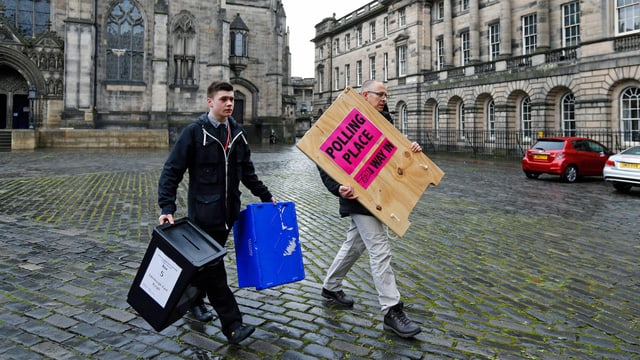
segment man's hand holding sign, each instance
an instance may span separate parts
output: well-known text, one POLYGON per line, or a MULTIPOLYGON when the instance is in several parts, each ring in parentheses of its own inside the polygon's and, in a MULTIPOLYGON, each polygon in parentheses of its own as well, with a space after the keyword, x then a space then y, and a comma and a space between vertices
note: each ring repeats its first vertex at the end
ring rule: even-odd
POLYGON ((437 185, 444 175, 441 169, 419 150, 414 148, 420 145, 411 142, 390 123, 370 104, 349 86, 335 101, 296 145, 321 168, 334 179, 341 184, 340 191, 341 196, 358 199, 372 214, 397 234, 402 237, 410 225, 408 217, 416 203, 430 184, 437 185))

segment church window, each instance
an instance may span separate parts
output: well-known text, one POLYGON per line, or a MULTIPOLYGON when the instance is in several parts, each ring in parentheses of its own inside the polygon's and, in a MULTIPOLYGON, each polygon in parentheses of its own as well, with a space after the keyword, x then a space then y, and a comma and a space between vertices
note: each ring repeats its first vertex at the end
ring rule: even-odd
POLYGON ((230 55, 237 57, 248 57, 248 39, 249 29, 243 21, 238 13, 230 26, 230 55))
POLYGON ((0 2, 4 7, 4 16, 10 20, 10 22, 16 26, 23 35, 34 37, 48 30, 48 23, 50 19, 50 0, 5 0, 0 2))
POLYGON ((231 33, 231 56, 240 56, 244 57, 248 56, 248 49, 247 34, 239 31, 235 31, 231 33))
POLYGON ((178 86, 184 86, 195 85, 195 77, 194 73, 196 41, 196 32, 192 17, 187 14, 182 14, 175 23, 172 30, 173 42, 173 52, 174 84, 178 86))
POLYGON ((144 43, 144 19, 138 7, 129 0, 123 0, 115 5, 109 13, 107 18, 106 35, 107 39, 106 68, 106 76, 107 80, 118 81, 143 81, 144 43))

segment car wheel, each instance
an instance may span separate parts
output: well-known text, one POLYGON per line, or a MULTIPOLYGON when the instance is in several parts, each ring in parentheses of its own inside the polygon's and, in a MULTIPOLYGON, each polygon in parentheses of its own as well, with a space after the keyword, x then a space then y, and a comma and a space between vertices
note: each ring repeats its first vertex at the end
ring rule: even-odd
POLYGON ((571 183, 575 182, 577 178, 578 170, 576 166, 574 165, 569 165, 564 171, 561 177, 564 181, 571 183))
POLYGON ((537 179, 539 177, 540 173, 525 171, 525 174, 527 178, 532 179, 537 179))
POLYGON ((613 185, 613 186, 618 192, 627 193, 631 191, 632 185, 627 183, 618 182, 614 182, 613 185))

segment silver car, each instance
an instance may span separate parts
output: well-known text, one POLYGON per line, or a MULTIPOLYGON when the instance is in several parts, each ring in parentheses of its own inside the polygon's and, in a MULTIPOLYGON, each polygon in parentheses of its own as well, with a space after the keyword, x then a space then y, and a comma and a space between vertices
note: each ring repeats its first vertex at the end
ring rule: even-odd
POLYGON ((629 192, 634 185, 640 187, 640 146, 634 146, 614 155, 610 156, 606 162, 603 169, 603 176, 605 181, 612 183, 615 189, 620 192, 629 192))

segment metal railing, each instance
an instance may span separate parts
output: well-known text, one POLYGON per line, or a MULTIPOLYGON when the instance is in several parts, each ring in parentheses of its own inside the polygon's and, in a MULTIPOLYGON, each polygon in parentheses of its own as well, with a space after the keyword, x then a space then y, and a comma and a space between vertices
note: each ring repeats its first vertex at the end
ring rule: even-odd
POLYGON ((614 152, 618 152, 634 145, 640 145, 640 130, 626 131, 615 131, 607 129, 590 129, 566 131, 541 129, 525 131, 511 130, 496 130, 492 131, 486 130, 427 130, 411 129, 407 134, 408 138, 421 144, 425 153, 456 153, 476 158, 514 160, 520 159, 524 154, 540 137, 561 136, 576 136, 589 138, 598 141, 614 152))

